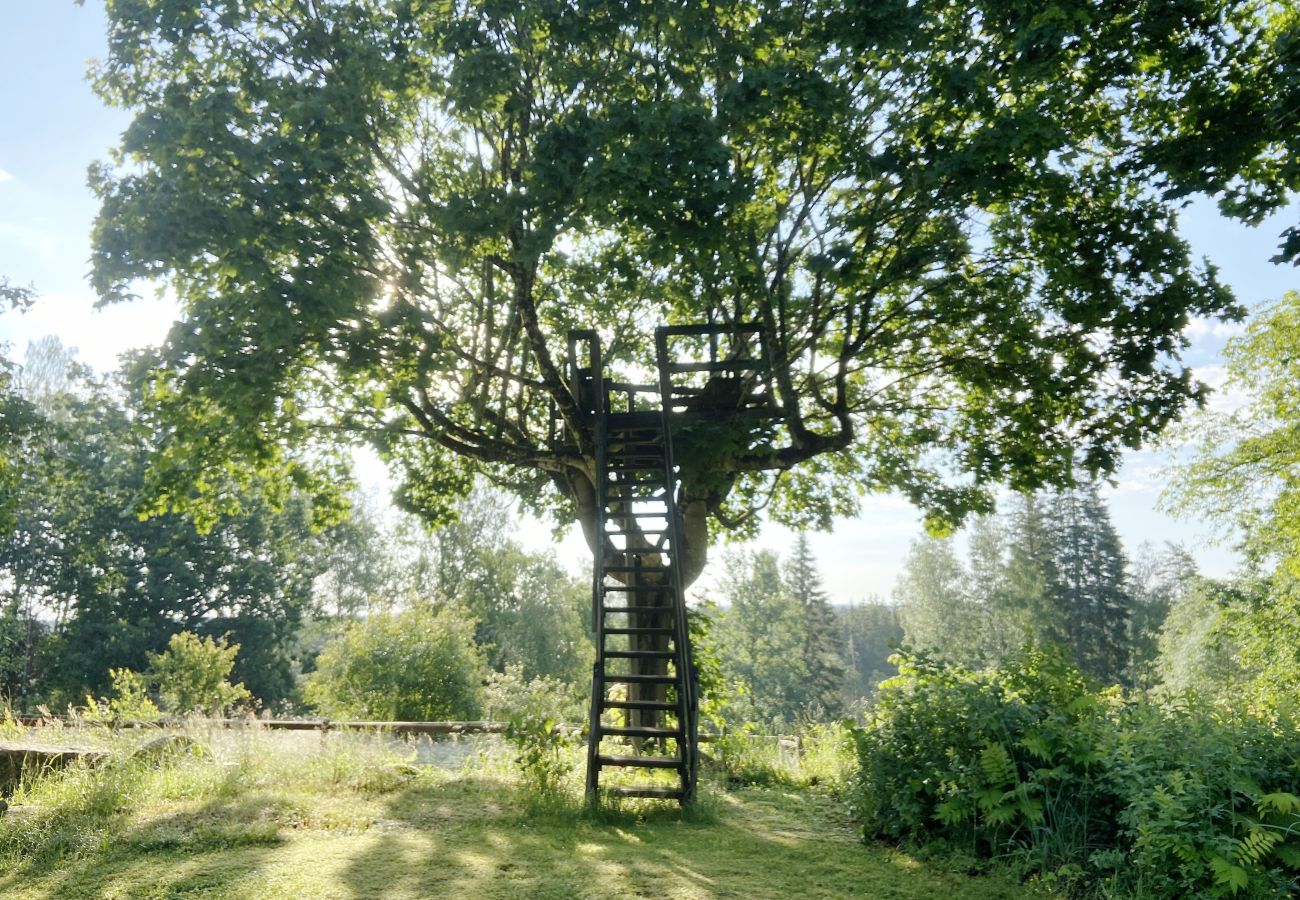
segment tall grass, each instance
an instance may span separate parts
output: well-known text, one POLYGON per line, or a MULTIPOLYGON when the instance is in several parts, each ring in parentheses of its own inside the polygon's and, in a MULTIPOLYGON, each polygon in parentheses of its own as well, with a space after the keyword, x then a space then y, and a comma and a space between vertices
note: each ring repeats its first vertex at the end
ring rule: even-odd
POLYGON ((407 785, 421 773, 379 736, 348 734, 272 734, 255 727, 227 730, 197 725, 183 730, 146 729, 118 735, 110 756, 95 763, 77 762, 60 771, 24 772, 10 798, 11 813, 0 819, 0 869, 45 869, 71 857, 147 847, 257 844, 277 842, 280 827, 302 824, 304 805, 294 799, 308 794, 387 793, 407 785), (144 744, 163 735, 185 738, 147 753, 139 752, 144 744), (136 823, 126 839, 121 828, 128 821, 136 823))

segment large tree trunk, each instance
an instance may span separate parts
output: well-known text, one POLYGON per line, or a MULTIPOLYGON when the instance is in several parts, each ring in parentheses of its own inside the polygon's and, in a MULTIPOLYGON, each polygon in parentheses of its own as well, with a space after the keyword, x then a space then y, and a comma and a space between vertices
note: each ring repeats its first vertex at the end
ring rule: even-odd
MULTIPOLYGON (((627 550, 619 550, 603 537, 593 484, 589 480, 578 478, 571 486, 575 499, 584 536, 593 554, 603 552, 606 566, 632 565, 636 560, 647 566, 666 565, 667 561, 644 535, 634 534, 628 536, 627 550)), ((677 533, 681 541, 674 551, 679 554, 679 569, 682 579, 681 594, 701 575, 707 560, 708 538, 708 507, 704 500, 682 498, 679 491, 677 533)), ((632 591, 627 594, 627 605, 651 609, 672 605, 672 594, 662 590, 667 579, 659 574, 611 573, 611 577, 630 587, 646 587, 645 591, 632 591)), ((662 684, 629 684, 626 697, 632 701, 664 702, 667 698, 667 686, 662 684)), ((668 660, 652 658, 629 659, 628 672, 639 675, 668 675, 668 660)), ((629 641, 629 650, 667 651, 670 644, 667 635, 633 635, 629 641)), ((664 716, 660 710, 627 710, 627 725, 635 727, 662 727, 664 716)), ((654 617, 634 615, 629 620, 633 626, 653 625, 654 617)), ((620 520, 620 527, 631 530, 637 527, 637 519, 629 517, 620 520)))

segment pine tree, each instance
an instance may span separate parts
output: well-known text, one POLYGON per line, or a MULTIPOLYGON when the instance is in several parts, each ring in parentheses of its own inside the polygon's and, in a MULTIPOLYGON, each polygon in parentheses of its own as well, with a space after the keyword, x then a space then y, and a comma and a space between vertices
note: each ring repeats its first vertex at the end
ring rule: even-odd
POLYGON ((1054 564, 1047 582, 1048 596, 1061 614, 1066 640, 1073 653, 1076 664, 1084 671, 1111 683, 1125 681, 1129 660, 1129 624, 1131 601, 1126 586, 1126 559, 1106 508, 1095 485, 1086 485, 1057 493, 1053 498, 1050 534, 1052 538, 1054 564))
POLYGON ((807 700, 809 706, 820 710, 827 717, 834 718, 842 713, 842 694, 846 673, 842 654, 843 634, 823 587, 806 535, 801 532, 797 538, 793 554, 788 563, 786 575, 787 589, 803 610, 806 622, 803 658, 808 673, 807 700))
POLYGON ((1056 582, 1055 546, 1051 534, 1049 505, 1042 497, 1030 494, 1017 495, 1011 511, 1006 518, 1005 532, 1009 549, 1003 581, 1004 593, 1002 600, 1005 617, 1016 624, 1018 644, 1030 640, 1040 643, 1065 643, 1066 636, 1062 613, 1049 592, 1049 585, 1056 582))
POLYGON ((1025 642, 1031 630, 1010 589, 1007 529, 995 516, 982 516, 972 524, 969 537, 969 562, 970 596, 979 611, 979 644, 981 658, 989 664, 999 664, 1025 642))

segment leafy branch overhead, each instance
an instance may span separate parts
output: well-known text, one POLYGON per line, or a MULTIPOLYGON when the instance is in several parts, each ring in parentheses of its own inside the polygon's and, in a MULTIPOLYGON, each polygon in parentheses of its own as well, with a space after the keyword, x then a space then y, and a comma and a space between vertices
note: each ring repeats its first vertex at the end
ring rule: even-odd
POLYGON ((762 442, 733 437, 682 470, 688 543, 697 544, 709 517, 738 523, 757 505, 789 523, 823 524, 867 491, 900 489, 941 524, 987 506, 993 484, 1026 489, 1113 470, 1121 452, 1155 434, 1203 392, 1177 360, 1189 316, 1236 317, 1241 312, 1210 266, 1194 261, 1176 228, 1179 197, 1206 191, 1248 218, 1279 206, 1300 176, 1287 154, 1298 16, 1279 4, 1200 0, 1169 4, 852 3, 731 0, 707 4, 476 0, 441 3, 108 1, 110 52, 96 74, 99 93, 136 114, 112 160, 92 173, 103 206, 95 232, 94 282, 107 303, 127 297, 137 279, 170 279, 184 310, 151 376, 160 453, 152 487, 171 505, 203 501, 202 473, 239 463, 299 471, 294 450, 311 437, 345 432, 371 438, 406 476, 405 502, 437 520, 480 471, 566 518, 592 508, 592 444, 562 370, 565 332, 577 326, 600 330, 614 371, 633 377, 651 364, 650 330, 661 321, 756 321, 766 326, 781 422, 762 442))

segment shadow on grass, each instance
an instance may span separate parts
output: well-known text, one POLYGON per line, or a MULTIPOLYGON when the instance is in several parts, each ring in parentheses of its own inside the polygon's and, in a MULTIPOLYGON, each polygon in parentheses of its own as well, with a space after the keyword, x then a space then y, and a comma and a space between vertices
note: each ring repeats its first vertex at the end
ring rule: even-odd
POLYGON ((396 826, 374 835, 339 874, 351 898, 417 898, 449 894, 474 898, 769 897, 989 898, 1014 896, 1014 885, 930 871, 889 851, 860 844, 830 801, 795 789, 752 789, 707 800, 714 806, 702 814, 662 805, 593 813, 578 810, 535 817, 523 816, 499 782, 465 778, 435 787, 414 788, 391 798, 386 812, 396 826))
MULTIPOLYGON (((23 863, 0 876, 0 897, 25 886, 51 898, 118 896, 145 896, 140 885, 147 886, 147 896, 201 896, 209 886, 228 880, 232 872, 224 865, 209 872, 201 857, 238 848, 271 848, 283 842, 280 830, 287 807, 283 798, 260 792, 242 792, 237 773, 212 788, 213 797, 200 805, 133 823, 135 811, 114 778, 87 779, 78 802, 65 804, 24 817, 26 821, 9 824, 27 833, 18 837, 23 863), (113 886, 119 881, 126 882, 120 891, 113 886)), ((259 854, 241 854, 236 865, 243 869, 254 868, 270 851, 259 854)))
POLYGON ((509 781, 476 774, 446 779, 421 778, 387 794, 355 793, 289 795, 233 783, 202 803, 179 801, 160 815, 113 813, 77 852, 26 862, 19 873, 0 873, 0 896, 174 898, 424 898, 448 895, 475 898, 607 898, 646 896, 673 898, 859 897, 987 900, 1020 896, 1016 885, 934 871, 906 857, 858 842, 838 802, 795 788, 751 788, 732 793, 711 787, 699 808, 688 811, 653 801, 634 801, 621 808, 590 812, 577 804, 531 814, 509 781), (321 825, 339 805, 359 808, 347 828, 321 825))

